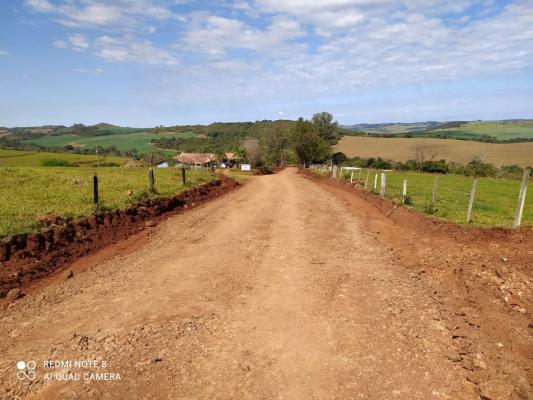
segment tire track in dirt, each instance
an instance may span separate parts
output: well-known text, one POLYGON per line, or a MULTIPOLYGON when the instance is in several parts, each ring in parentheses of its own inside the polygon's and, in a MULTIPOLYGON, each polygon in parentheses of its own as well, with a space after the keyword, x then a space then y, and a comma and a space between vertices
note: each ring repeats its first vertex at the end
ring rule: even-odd
POLYGON ((90 267, 71 278, 56 282, 12 304, 2 315, 0 330, 0 349, 4 356, 0 363, 0 384, 4 398, 26 398, 89 399, 93 398, 220 399, 302 398, 379 399, 387 398, 436 399, 477 398, 466 381, 463 370, 447 358, 451 343, 431 293, 411 280, 406 271, 396 265, 389 249, 365 233, 360 220, 352 216, 341 201, 290 168, 278 174, 253 178, 244 188, 167 221, 152 230, 148 243, 139 250, 90 267), (44 382, 41 367, 38 379, 32 383, 16 381, 14 364, 23 357, 41 362, 46 359, 106 359, 110 370, 121 373, 121 382, 44 382))

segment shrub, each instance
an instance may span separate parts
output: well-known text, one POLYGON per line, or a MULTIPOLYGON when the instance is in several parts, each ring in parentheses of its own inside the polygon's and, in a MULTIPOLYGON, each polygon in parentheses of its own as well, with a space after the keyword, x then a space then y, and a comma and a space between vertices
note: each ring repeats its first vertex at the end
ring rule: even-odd
POLYGON ((70 162, 66 160, 63 159, 47 158, 40 161, 40 165, 44 167, 78 167, 79 165, 80 164, 70 162))

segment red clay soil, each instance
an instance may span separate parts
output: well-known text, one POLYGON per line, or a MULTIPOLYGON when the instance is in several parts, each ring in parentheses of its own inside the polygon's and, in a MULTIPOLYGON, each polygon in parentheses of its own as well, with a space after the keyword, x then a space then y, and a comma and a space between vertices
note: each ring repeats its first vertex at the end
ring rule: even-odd
POLYGON ((37 282, 41 287, 16 300, 0 299, 0 330, 0 398, 49 399, 365 399, 447 399, 460 400, 533 399, 531 300, 532 230, 471 229, 428 219, 423 215, 353 189, 350 185, 299 173, 292 167, 278 174, 252 177, 241 188, 78 260, 65 269, 37 282), (105 360, 106 368, 73 369, 69 371, 121 373, 121 381, 45 380, 45 373, 64 373, 67 369, 45 367, 45 360, 91 360, 105 360), (38 363, 36 379, 31 382, 18 380, 17 362, 31 359, 38 363))
POLYGON ((479 386, 477 390, 481 399, 531 399, 533 394, 531 383, 533 379, 533 227, 515 229, 462 226, 431 218, 407 207, 400 206, 359 189, 347 182, 318 176, 308 169, 300 172, 343 200, 354 214, 364 216, 365 228, 374 235, 377 241, 388 244, 399 268, 412 268, 411 277, 432 291, 434 299, 439 305, 441 314, 447 316, 446 327, 453 340, 455 350, 454 361, 466 370, 468 380, 479 386))
POLYGON ((124 210, 118 210, 99 214, 72 222, 66 222, 58 217, 43 221, 47 226, 39 233, 28 235, 24 234, 15 236, 8 241, 0 242, 0 297, 4 297, 12 288, 20 288, 37 279, 48 275, 54 271, 70 264, 75 260, 113 243, 119 242, 167 217, 190 207, 194 207, 229 191, 239 184, 230 178, 222 176, 219 179, 191 189, 172 197, 151 199, 134 205, 124 210))

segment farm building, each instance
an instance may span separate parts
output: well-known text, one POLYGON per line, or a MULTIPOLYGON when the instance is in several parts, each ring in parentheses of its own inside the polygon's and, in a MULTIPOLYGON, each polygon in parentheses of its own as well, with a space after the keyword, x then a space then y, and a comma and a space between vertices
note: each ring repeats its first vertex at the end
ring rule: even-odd
POLYGON ((162 161, 164 162, 161 162, 157 164, 157 168, 169 168, 169 163, 166 161, 162 161))
POLYGON ((238 159, 238 157, 236 153, 232 152, 226 152, 225 154, 224 152, 224 157, 221 161, 221 167, 224 168, 229 168, 233 167, 236 163, 238 159))
POLYGON ((208 167, 213 165, 216 163, 217 159, 215 155, 211 153, 183 153, 176 156, 175 160, 184 165, 195 166, 201 166, 208 167))

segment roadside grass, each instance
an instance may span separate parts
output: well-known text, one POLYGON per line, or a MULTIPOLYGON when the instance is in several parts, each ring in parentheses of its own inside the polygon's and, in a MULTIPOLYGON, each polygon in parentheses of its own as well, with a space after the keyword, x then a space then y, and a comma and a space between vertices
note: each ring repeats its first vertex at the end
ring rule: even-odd
POLYGON ((231 169, 228 168, 224 169, 218 169, 217 172, 222 173, 222 174, 231 178, 238 182, 239 184, 243 184, 249 181, 254 175, 256 170, 255 169, 250 171, 242 171, 239 169, 233 168, 231 169))
POLYGON ((0 238, 35 231, 38 227, 38 217, 53 213, 68 218, 87 216, 94 212, 93 197, 93 176, 96 170, 99 180, 100 206, 106 209, 123 208, 149 197, 171 196, 193 186, 213 180, 215 176, 205 169, 187 170, 187 186, 182 186, 181 169, 154 169, 156 194, 150 195, 148 191, 148 174, 145 168, 53 168, 34 168, 18 167, 16 168, 0 168, 0 238), (131 190, 132 196, 127 192, 131 190))
MULTIPOLYGON (((402 202, 402 194, 403 180, 407 178, 407 194, 412 202, 409 206, 435 217, 451 221, 460 224, 466 224, 466 214, 473 178, 456 175, 439 175, 436 205, 431 204, 435 175, 412 172, 402 172, 394 171, 386 173, 386 197, 399 204, 402 202)), ((501 226, 508 227, 512 226, 520 189, 521 181, 517 180, 484 178, 479 178, 473 208, 471 224, 483 226, 501 226)), ((364 185, 368 171, 369 175, 367 190, 379 194, 381 171, 371 170, 363 170, 361 180, 359 181, 360 187, 364 185), (377 190, 374 192, 374 181, 376 173, 378 177, 377 190)), ((522 221, 523 226, 533 226, 533 194, 527 193, 522 221)), ((345 173, 345 179, 349 179, 349 174, 345 173)))
POLYGON ((175 133, 162 133, 140 132, 136 131, 132 133, 116 134, 97 136, 81 136, 73 134, 52 135, 48 135, 25 141, 27 143, 31 143, 47 147, 61 148, 66 145, 70 145, 81 148, 93 148, 98 145, 104 148, 114 145, 119 151, 128 151, 135 148, 141 154, 146 154, 156 151, 160 151, 166 154, 176 154, 175 150, 159 149, 151 144, 151 139, 174 138, 184 138, 193 137, 192 133, 183 132, 175 133))
MULTIPOLYGON (((61 160, 69 163, 78 164, 81 166, 97 166, 97 160, 95 155, 82 155, 67 153, 34 152, 13 150, 6 150, 0 149, 0 167, 38 167, 48 160, 61 160)), ((110 156, 100 156, 100 163, 113 163, 119 165, 125 164, 128 160, 127 158, 110 156)))

